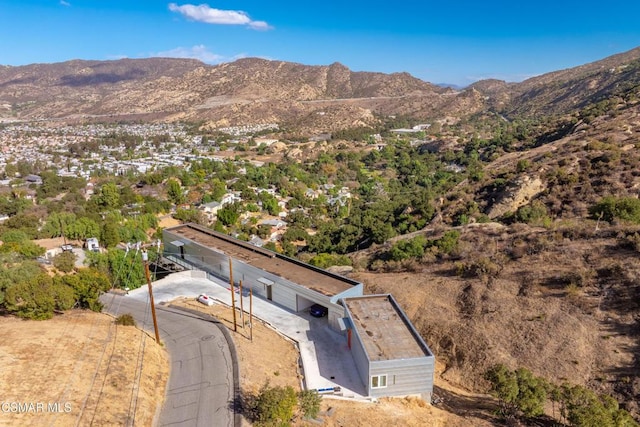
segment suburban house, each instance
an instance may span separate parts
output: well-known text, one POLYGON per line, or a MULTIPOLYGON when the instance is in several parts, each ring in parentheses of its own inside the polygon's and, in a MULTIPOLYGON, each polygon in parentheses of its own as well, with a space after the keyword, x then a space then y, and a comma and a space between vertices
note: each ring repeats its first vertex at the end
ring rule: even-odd
POLYGON ((29 184, 41 185, 43 182, 42 178, 38 175, 29 174, 24 177, 24 181, 29 184))
POLYGON ((237 287, 241 281, 244 290, 251 289, 254 294, 294 312, 305 312, 315 303, 327 308, 326 324, 333 330, 342 334, 351 351, 358 373, 369 397, 420 395, 429 402, 432 394, 435 357, 391 295, 363 295, 363 284, 359 282, 265 249, 198 225, 189 223, 163 230, 164 257, 186 268, 204 271, 209 278, 216 277, 237 287))
POLYGON ((207 203, 201 204, 199 208, 200 208, 205 215, 206 215, 209 222, 213 221, 216 217, 219 210, 223 207, 221 203, 216 201, 212 201, 207 203))

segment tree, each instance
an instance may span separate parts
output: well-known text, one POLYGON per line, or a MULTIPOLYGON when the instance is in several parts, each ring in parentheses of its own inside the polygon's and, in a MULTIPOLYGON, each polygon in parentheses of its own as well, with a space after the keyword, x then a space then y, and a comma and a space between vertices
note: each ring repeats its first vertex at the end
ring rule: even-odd
POLYGON ((75 266, 76 255, 69 251, 65 251, 57 255, 53 258, 53 263, 54 267, 62 272, 67 273, 72 272, 75 266))
POLYGON ((100 239, 104 244, 106 248, 114 247, 121 242, 121 238, 119 232, 119 228, 118 224, 111 221, 106 221, 103 225, 101 234, 100 239))
MULTIPOLYGON (((144 268, 141 253, 133 248, 127 251, 116 249, 109 250, 107 254, 97 253, 92 253, 89 257, 89 265, 108 275, 110 282, 114 287, 135 289, 146 283, 144 268)), ((150 260, 155 259, 156 253, 155 248, 149 250, 148 256, 150 260)))
POLYGON ((348 266, 352 264, 351 259, 344 255, 336 255, 324 253, 320 253, 309 260, 309 264, 322 268, 327 268, 331 266, 345 265, 348 266))
POLYGON ((54 212, 49 214, 44 225, 41 230, 42 236, 50 238, 59 237, 63 235, 68 236, 69 229, 69 225, 76 221, 76 215, 68 212, 54 212))
POLYGON ((117 185, 112 182, 108 182, 103 184, 100 190, 98 201, 101 206, 108 209, 115 209, 121 206, 120 196, 120 192, 117 185))
POLYGON ((228 226, 232 225, 236 223, 240 215, 238 208, 235 203, 232 205, 226 206, 219 210, 217 214, 217 218, 223 225, 228 226))
POLYGON ((220 179, 215 178, 210 181, 211 191, 209 195, 211 200, 212 201, 220 201, 226 192, 227 191, 226 186, 220 179))
POLYGON ((515 372, 518 388, 518 394, 515 402, 518 407, 526 417, 535 417, 544 414, 544 406, 547 397, 546 388, 546 383, 543 379, 536 377, 528 370, 523 368, 519 368, 515 372))
POLYGON ((86 217, 82 217, 68 224, 66 236, 72 239, 84 240, 90 237, 97 237, 100 233, 100 226, 94 221, 86 217))
POLYGON ((26 278, 19 283, 9 288, 6 293, 6 300, 5 305, 7 310, 23 318, 38 320, 48 319, 52 317, 55 309, 62 310, 66 310, 71 308, 75 301, 75 295, 72 289, 62 284, 54 284, 53 279, 45 273, 40 274, 26 278))
POLYGON ((271 215, 276 216, 280 212, 280 208, 277 200, 274 196, 264 191, 259 194, 258 198, 262 203, 262 208, 267 211, 271 215))
POLYGON ((502 411, 503 415, 513 415, 515 412, 515 404, 518 394, 518 382, 515 373, 502 364, 498 364, 489 369, 485 375, 485 379, 490 382, 491 386, 490 393, 499 399, 501 403, 502 411))
POLYGON ((85 308, 99 312, 102 308, 102 304, 99 300, 99 296, 110 288, 110 284, 109 277, 105 274, 94 268, 80 268, 76 274, 72 275, 58 276, 55 280, 73 289, 80 308, 85 308))
POLYGON ((592 391, 581 386, 571 386, 566 384, 562 386, 562 411, 563 415, 571 425, 579 427, 616 427, 639 426, 626 411, 619 409, 619 405, 614 399, 609 396, 598 396, 592 391))
POLYGON ((401 240, 394 244, 389 251, 391 259, 395 261, 399 261, 414 257, 418 258, 424 256, 424 250, 427 244, 427 239, 423 236, 416 236, 415 238, 407 240, 401 240))
POLYGON ((185 198, 181 184, 175 179, 170 179, 167 183, 167 196, 169 201, 177 205, 178 205, 184 202, 185 198))
POLYGON ((611 223, 614 219, 618 219, 631 222, 635 224, 640 223, 640 199, 630 197, 616 198, 609 195, 588 210, 593 218, 596 219, 602 219, 611 223))
POLYGON ((455 230, 444 232, 442 237, 435 242, 436 246, 442 254, 450 254, 458 249, 459 242, 460 232, 455 230))
POLYGON ((4 300, 5 293, 10 287, 20 282, 27 277, 33 277, 41 274, 43 270, 39 263, 32 261, 28 261, 18 262, 18 255, 10 253, 8 254, 2 255, 2 261, 8 265, 8 267, 0 266, 0 304, 4 304, 5 298, 4 300))
POLYGON ((172 216, 175 218, 183 222, 191 222, 199 224, 204 224, 204 217, 201 211, 194 209, 177 209, 176 213, 172 216))
POLYGON ((5 253, 9 253, 13 252, 21 255, 26 258, 35 258, 44 255, 46 249, 29 240, 29 236, 24 232, 20 230, 10 230, 2 234, 0 238, 4 243, 0 247, 0 252, 5 253))

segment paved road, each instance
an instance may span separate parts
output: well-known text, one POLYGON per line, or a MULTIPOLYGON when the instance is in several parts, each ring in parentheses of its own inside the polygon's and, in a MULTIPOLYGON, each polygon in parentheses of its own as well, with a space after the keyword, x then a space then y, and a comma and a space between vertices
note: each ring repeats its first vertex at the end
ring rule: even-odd
MULTIPOLYGON (((214 323, 203 320, 195 315, 165 307, 156 307, 160 337, 170 354, 171 368, 165 401, 157 425, 162 426, 186 426, 229 427, 234 426, 234 413, 233 408, 234 392, 233 361, 227 341, 220 328, 214 323)), ((105 294, 101 299, 105 305, 105 311, 114 314, 132 313, 138 324, 154 335, 152 322, 148 303, 125 296, 105 294)))

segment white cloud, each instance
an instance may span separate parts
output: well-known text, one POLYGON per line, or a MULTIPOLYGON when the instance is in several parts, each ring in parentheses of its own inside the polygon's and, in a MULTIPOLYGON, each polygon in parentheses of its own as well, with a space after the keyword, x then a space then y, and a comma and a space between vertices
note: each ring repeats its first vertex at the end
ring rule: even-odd
POLYGON ((170 11, 178 13, 189 19, 210 24, 227 25, 245 25, 250 28, 256 30, 269 30, 273 28, 266 21, 253 21, 245 11, 224 10, 212 8, 206 4, 195 5, 187 4, 179 6, 175 2, 168 5, 170 11))
POLYGON ((64 0, 60 0, 59 4, 63 6, 64 6, 68 7, 72 5, 68 2, 64 0))
POLYGON ((209 64, 214 64, 228 61, 228 59, 212 52, 204 45, 197 45, 189 48, 179 47, 166 51, 159 52, 150 56, 159 57, 182 58, 196 59, 209 64))

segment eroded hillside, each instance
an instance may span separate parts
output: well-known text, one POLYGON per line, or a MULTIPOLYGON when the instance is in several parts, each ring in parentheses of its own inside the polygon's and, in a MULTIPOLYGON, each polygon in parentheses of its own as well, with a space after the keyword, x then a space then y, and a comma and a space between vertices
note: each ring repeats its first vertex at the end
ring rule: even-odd
POLYGON ((508 227, 491 224, 461 228, 460 250, 446 260, 429 255, 394 267, 399 271, 387 273, 360 272, 353 276, 366 284, 368 293, 393 293, 446 368, 442 375, 447 381, 478 391, 488 389, 482 375, 494 364, 503 363, 513 368, 524 367, 557 384, 568 383, 585 385, 599 392, 615 394, 628 410, 638 416, 640 396, 640 327, 640 269, 637 264, 638 250, 631 245, 638 238, 635 230, 610 226, 595 228, 596 221, 544 229, 520 225, 508 227))

